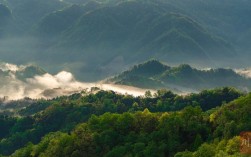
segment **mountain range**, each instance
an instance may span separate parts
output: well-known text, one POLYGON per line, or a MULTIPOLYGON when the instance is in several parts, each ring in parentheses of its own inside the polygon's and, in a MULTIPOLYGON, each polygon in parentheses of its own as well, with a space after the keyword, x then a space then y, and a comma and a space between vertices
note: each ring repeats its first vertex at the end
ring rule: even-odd
POLYGON ((251 23, 249 19, 251 14, 251 0, 246 0, 0 0, 0 157, 134 157, 238 157, 247 157, 250 149, 246 144, 251 134, 251 92, 251 66, 250 62, 251 48, 251 23))
POLYGON ((167 1, 159 0, 154 1, 150 0, 145 1, 141 0, 110 0, 104 1, 82 0, 66 0, 62 1, 56 0, 25 0, 21 1, 15 0, 1 0, 0 12, 3 12, 12 22, 10 23, 3 20, 0 25, 1 31, 1 45, 0 55, 3 60, 7 62, 13 62, 19 64, 24 64, 27 62, 34 62, 39 65, 47 68, 51 73, 66 68, 74 73, 79 79, 89 81, 99 80, 112 75, 134 64, 153 58, 160 59, 168 63, 177 64, 185 63, 198 67, 245 67, 250 66, 248 60, 251 23, 247 20, 250 13, 250 2, 243 0, 238 1, 230 0, 222 5, 220 1, 214 0, 206 2, 198 0, 178 1, 171 0, 167 1), (12 57, 18 54, 23 54, 19 59, 12 57), (6 28, 1 26, 6 24, 6 28))
POLYGON ((145 89, 129 86, 109 84, 105 83, 97 82, 82 82, 77 80, 72 73, 66 71, 62 71, 52 74, 47 72, 41 68, 35 65, 30 64, 26 65, 16 65, 8 63, 0 63, 0 101, 4 100, 3 102, 22 99, 26 98, 31 99, 51 99, 55 98, 59 96, 67 96, 73 94, 77 92, 84 92, 82 91, 95 92, 101 90, 112 90, 119 93, 123 94, 127 93, 136 96, 144 95, 144 94, 147 89, 145 89))
POLYGON ((243 91, 249 92, 251 85, 251 78, 246 75, 242 75, 245 73, 238 72, 234 70, 221 68, 215 69, 210 68, 208 69, 198 69, 194 68, 187 64, 183 64, 178 66, 172 67, 162 63, 156 60, 151 60, 144 63, 134 66, 130 69, 114 77, 108 79, 107 81, 117 84, 129 85, 143 88, 156 89, 166 88, 174 91, 189 92, 193 92, 200 91, 206 89, 228 86, 237 88, 243 91))
POLYGON ((130 69, 119 74, 105 79, 101 81, 93 82, 87 82, 79 81, 71 72, 63 71, 51 74, 40 67, 32 64, 24 65, 16 65, 8 63, 0 63, 0 97, 5 99, 16 100, 28 97, 33 99, 44 98, 49 99, 64 95, 69 95, 76 92, 97 90, 112 90, 119 93, 125 93, 137 96, 144 95, 146 91, 155 92, 162 89, 169 90, 177 94, 182 94, 186 95, 192 93, 198 93, 204 90, 209 89, 225 87, 233 87, 244 92, 249 92, 251 85, 251 75, 250 69, 226 69, 222 68, 214 69, 210 68, 206 69, 196 69, 187 64, 182 64, 178 66, 170 66, 157 60, 152 59, 143 63, 135 65, 130 69))

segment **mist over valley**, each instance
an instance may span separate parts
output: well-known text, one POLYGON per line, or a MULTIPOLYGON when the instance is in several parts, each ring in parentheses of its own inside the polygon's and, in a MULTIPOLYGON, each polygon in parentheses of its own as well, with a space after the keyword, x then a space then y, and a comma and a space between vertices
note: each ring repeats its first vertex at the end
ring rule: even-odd
POLYGON ((251 24, 246 20, 250 10, 248 9, 250 5, 248 1, 229 1, 224 5, 219 5, 219 1, 212 1, 205 3, 195 0, 189 0, 189 5, 184 5, 184 1, 143 1, 139 0, 129 1, 82 1, 76 2, 51 0, 53 1, 25 0, 21 2, 16 0, 2 0, 0 9, 2 13, 0 17, 1 21, 0 30, 0 45, 1 47, 0 54, 2 62, 8 62, 16 64, 22 64, 33 63, 47 69, 48 72, 55 73, 63 69, 72 72, 79 80, 86 81, 97 81, 121 72, 134 65, 143 62, 152 58, 158 59, 172 65, 187 64, 199 68, 211 67, 214 68, 246 68, 250 66, 248 58, 250 50, 248 41, 250 41, 249 35, 249 31, 251 24), (235 6, 232 12, 228 12, 231 6, 235 6), (233 12, 237 12, 236 16, 232 16, 233 12), (219 12, 212 12, 213 8, 219 12), (218 14, 222 16, 214 16, 218 14))
POLYGON ((251 0, 245 0, 0 0, 0 157, 185 157, 249 157, 251 152, 248 141, 251 137, 251 61, 251 0))

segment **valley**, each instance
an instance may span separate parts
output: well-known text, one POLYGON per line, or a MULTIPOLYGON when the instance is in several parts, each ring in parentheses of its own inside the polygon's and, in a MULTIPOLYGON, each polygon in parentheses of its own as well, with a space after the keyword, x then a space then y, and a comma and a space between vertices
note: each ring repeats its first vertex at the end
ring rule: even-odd
POLYGON ((250 19, 251 11, 251 1, 247 0, 0 0, 0 157, 249 157, 251 151, 247 142, 250 138, 251 123, 251 61, 251 23, 250 19))

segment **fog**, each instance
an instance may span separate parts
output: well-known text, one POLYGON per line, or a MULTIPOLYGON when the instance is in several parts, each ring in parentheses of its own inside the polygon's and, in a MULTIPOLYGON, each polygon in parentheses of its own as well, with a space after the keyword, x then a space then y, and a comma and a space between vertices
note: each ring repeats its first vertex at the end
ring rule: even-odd
POLYGON ((144 95, 147 89, 143 89, 127 86, 122 85, 106 84, 99 82, 88 83, 79 81, 75 79, 74 75, 70 72, 65 71, 61 71, 54 75, 47 73, 40 75, 36 75, 31 78, 26 78, 23 80, 17 77, 17 72, 24 70, 28 66, 22 65, 20 66, 8 63, 1 63, 0 68, 2 73, 0 77, 0 97, 10 100, 14 100, 21 99, 27 97, 34 99, 42 98, 49 99, 55 97, 64 95, 68 95, 85 90, 90 91, 92 87, 96 87, 102 90, 112 90, 119 93, 124 94, 128 94, 136 96, 144 95))
POLYGON ((247 78, 251 78, 251 68, 247 68, 249 69, 236 69, 235 72, 241 75, 246 77, 247 78))

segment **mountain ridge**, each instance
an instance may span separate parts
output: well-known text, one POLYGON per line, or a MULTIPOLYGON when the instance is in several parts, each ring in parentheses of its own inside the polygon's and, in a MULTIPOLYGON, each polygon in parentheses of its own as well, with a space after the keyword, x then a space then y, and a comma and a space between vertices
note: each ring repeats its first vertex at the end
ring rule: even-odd
POLYGON ((154 1, 145 1, 139 0, 129 1, 125 0, 99 1, 86 1, 76 4, 72 2, 54 0, 52 1, 25 0, 21 2, 14 0, 2 0, 2 2, 9 7, 12 12, 14 22, 8 26, 8 38, 4 38, 2 42, 4 47, 0 52, 2 58, 8 62, 14 62, 17 64, 24 64, 31 61, 44 67, 51 65, 49 69, 52 72, 58 71, 57 67, 63 67, 68 64, 70 70, 82 80, 87 81, 94 81, 103 79, 113 74, 120 72, 123 67, 144 61, 153 58, 159 59, 172 64, 177 64, 186 63, 206 67, 248 67, 249 41, 250 36, 248 33, 251 27, 250 23, 244 20, 248 11, 249 2, 238 1, 238 2, 230 0, 230 3, 226 5, 221 5, 215 0, 205 3, 198 0, 188 0, 192 4, 184 5, 183 1, 164 1, 160 0, 154 1), (237 13, 236 16, 226 11, 231 9, 234 4, 233 11, 237 13), (20 60, 13 58, 12 55, 17 55, 23 54, 20 60), (120 64, 110 67, 118 60, 122 60, 120 64), (238 30, 237 23, 244 30, 238 30), (243 5, 244 10, 237 9, 243 5), (32 6, 36 13, 28 7, 32 6), (220 27, 215 27, 215 23, 220 27), (236 34, 240 34, 237 39, 236 34), (223 13, 215 17, 219 13, 223 13), (234 20, 237 24, 233 24, 234 20))
POLYGON ((200 91, 204 89, 221 87, 225 86, 229 86, 237 88, 245 91, 250 90, 251 80, 250 79, 231 69, 226 69, 222 68, 203 70, 194 68, 187 64, 182 64, 178 66, 174 67, 169 66, 162 63, 156 60, 150 60, 138 65, 134 66, 130 69, 109 79, 108 78, 108 82, 112 82, 116 84, 132 85, 137 87, 146 88, 151 88, 156 89, 167 88, 174 91, 176 90, 189 89, 192 91, 200 91), (153 69, 160 69, 156 67, 165 67, 165 70, 163 70, 158 73, 147 75, 151 70, 147 67, 154 65, 151 63, 155 63, 155 67, 150 67, 153 69), (144 72, 142 75, 142 71, 144 72))

